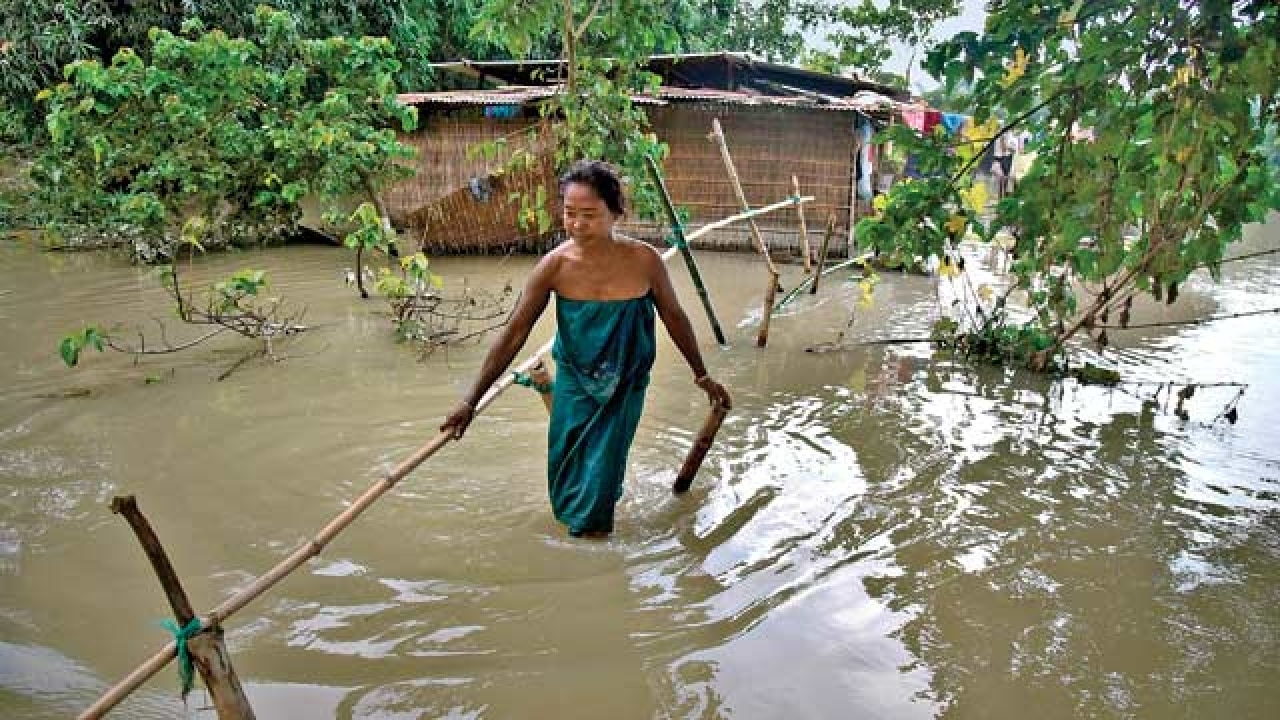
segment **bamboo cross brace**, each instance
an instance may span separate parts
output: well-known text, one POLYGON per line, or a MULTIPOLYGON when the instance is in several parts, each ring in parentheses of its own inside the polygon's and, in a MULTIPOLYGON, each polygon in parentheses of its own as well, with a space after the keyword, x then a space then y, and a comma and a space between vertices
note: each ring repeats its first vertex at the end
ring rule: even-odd
POLYGON ((741 221, 763 215, 792 205, 809 203, 815 200, 815 196, 802 196, 781 201, 765 206, 736 214, 727 218, 706 224, 686 234, 685 239, 690 242, 704 235, 741 221))
MULTIPOLYGON (((383 494, 434 454, 452 438, 448 432, 440 432, 368 489, 343 512, 322 529, 312 540, 299 547, 289 556, 201 618, 202 630, 218 625, 272 587, 307 560, 319 554, 328 543, 383 494)), ((101 718, 132 692, 162 669, 175 657, 176 645, 171 641, 107 691, 78 716, 79 720, 101 718)), ((509 373, 500 378, 481 399, 474 410, 474 415, 479 415, 503 392, 513 384, 514 372, 527 372, 551 351, 554 340, 547 342, 509 373)), ((801 202, 813 201, 811 197, 790 199, 706 225, 687 235, 688 240, 732 223, 801 202)), ((662 252, 662 260, 667 261, 680 250, 674 247, 662 252)))

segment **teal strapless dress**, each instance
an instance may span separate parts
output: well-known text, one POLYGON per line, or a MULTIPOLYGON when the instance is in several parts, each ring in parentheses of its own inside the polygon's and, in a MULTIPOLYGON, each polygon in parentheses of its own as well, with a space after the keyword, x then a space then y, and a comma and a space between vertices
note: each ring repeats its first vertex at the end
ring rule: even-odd
POLYGON ((650 294, 642 297, 616 301, 578 301, 556 295, 557 334, 553 350, 556 368, 548 443, 548 479, 550 499, 556 518, 567 525, 572 536, 590 532, 612 532, 615 505, 621 496, 629 450, 641 415, 655 353, 654 308, 650 294))

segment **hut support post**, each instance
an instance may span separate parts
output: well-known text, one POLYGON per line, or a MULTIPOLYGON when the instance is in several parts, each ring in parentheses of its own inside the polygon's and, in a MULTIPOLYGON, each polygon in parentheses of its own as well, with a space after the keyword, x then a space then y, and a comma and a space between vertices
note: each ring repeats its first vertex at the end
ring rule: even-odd
MULTIPOLYGON (((808 240, 806 219, 802 204, 797 203, 796 207, 800 228, 800 243, 805 273, 808 274, 812 272, 811 251, 808 240)), ((800 189, 797 177, 793 174, 792 179, 794 196, 800 198, 800 189)))
POLYGON ((652 180, 660 195, 669 220, 674 238, 674 244, 679 250, 684 260, 712 328, 714 336, 720 345, 727 345, 725 337, 716 316, 695 260, 690 249, 681 223, 656 162, 650 156, 646 156, 646 162, 652 180))
MULTIPOLYGON (((753 218, 748 218, 747 223, 757 248, 765 262, 768 273, 768 280, 763 303, 762 318, 757 340, 757 347, 766 347, 770 323, 778 284, 779 274, 770 257, 768 248, 760 231, 753 218)), ((732 159, 718 118, 713 118, 712 139, 718 147, 736 196, 743 211, 747 213, 751 210, 732 159)))
POLYGON ((858 126, 855 118, 853 129, 854 141, 850 170, 850 200, 849 217, 847 233, 847 248, 846 257, 851 259, 854 255, 855 241, 855 228, 857 220, 857 179, 859 160, 862 147, 861 137, 857 130, 858 126))
MULTIPOLYGON (((187 649, 209 692, 219 720, 254 720, 255 716, 231 663, 223 638, 221 626, 215 624, 187 640, 187 649)), ((112 511, 123 516, 133 530, 152 566, 166 595, 179 627, 186 627, 195 617, 195 613, 171 563, 154 530, 139 508, 134 496, 114 497, 110 506, 112 511)))
POLYGON ((818 289, 819 281, 823 273, 823 269, 825 262, 830 241, 834 233, 836 219, 834 212, 829 214, 827 224, 821 245, 817 262, 817 271, 814 276, 810 291, 810 295, 816 295, 818 289))

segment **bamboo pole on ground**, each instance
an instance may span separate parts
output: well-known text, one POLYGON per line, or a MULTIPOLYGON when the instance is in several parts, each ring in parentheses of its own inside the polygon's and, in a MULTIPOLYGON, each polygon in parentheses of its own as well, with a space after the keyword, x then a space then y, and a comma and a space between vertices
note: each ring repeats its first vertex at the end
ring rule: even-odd
MULTIPOLYGON (((210 628, 211 632, 201 632, 187 640, 187 649, 207 688, 219 720, 254 720, 255 716, 231 663, 223 638, 221 626, 215 625, 210 628)), ((138 507, 135 496, 114 497, 110 505, 112 512, 123 516, 133 530, 152 566, 167 597, 179 628, 187 626, 195 617, 195 613, 174 569, 152 526, 138 507)))
POLYGON ((818 290, 819 280, 822 276, 830 241, 835 229, 835 214, 833 212, 829 214, 826 228, 819 253, 817 270, 810 288, 810 294, 816 295, 818 290))
MULTIPOLYGON (((807 232, 807 224, 802 204, 797 203, 796 207, 800 228, 800 242, 803 258, 804 272, 809 275, 812 271, 812 266, 811 255, 807 232)), ((798 198, 800 195, 800 189, 797 176, 793 174, 792 181, 794 196, 798 198)))
MULTIPOLYGON (((216 626, 260 596, 307 560, 319 554, 328 543, 383 494, 434 454, 452 438, 448 432, 439 432, 425 444, 393 469, 386 477, 374 483, 342 513, 329 523, 310 541, 301 546, 266 573, 225 601, 200 620, 202 630, 216 626)), ((176 645, 171 641, 107 691, 77 717, 81 720, 101 718, 121 701, 164 667, 175 657, 176 645)), ((747 213, 743 213, 703 227, 689 234, 689 241, 722 226, 782 208, 797 201, 792 199, 747 213)), ((472 416, 478 416, 503 392, 513 384, 514 374, 508 373, 495 382, 477 405, 472 416)), ((515 368, 514 372, 529 372, 551 349, 555 340, 547 342, 515 368)), ((670 248, 661 255, 666 262, 678 252, 680 248, 670 248)))
MULTIPOLYGON (((777 289, 779 274, 769 255, 768 248, 760 231, 754 220, 750 218, 747 221, 749 230, 764 261, 768 272, 768 283, 763 301, 762 318, 757 340, 757 347, 766 347, 774 302, 777 289)), ((713 118, 711 138, 718 148, 736 196, 743 211, 750 211, 750 206, 747 200, 731 156, 718 118, 713 118)))
POLYGON ((710 299, 691 251, 688 246, 688 240, 685 236, 683 227, 656 163, 651 156, 646 155, 646 164, 655 187, 658 191, 667 214, 675 240, 674 245, 681 253, 712 328, 714 336, 720 345, 727 344, 724 334, 716 317, 710 299))

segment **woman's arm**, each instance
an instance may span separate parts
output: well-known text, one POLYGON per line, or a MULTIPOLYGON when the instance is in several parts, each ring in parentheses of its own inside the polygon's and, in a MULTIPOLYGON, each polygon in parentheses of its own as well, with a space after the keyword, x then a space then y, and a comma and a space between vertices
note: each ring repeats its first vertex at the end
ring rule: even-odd
POLYGON ((541 316, 548 303, 558 262, 556 254, 552 253, 543 258, 536 267, 528 280, 510 320, 504 327, 486 355, 475 381, 463 399, 450 413, 440 427, 441 431, 452 430, 454 440, 461 438, 472 420, 476 406, 490 387, 506 370, 525 343, 533 326, 541 316))
POLYGON ((672 340, 685 359, 695 376, 695 383, 707 393, 711 403, 721 403, 727 408, 731 406, 730 397, 725 388, 708 376, 697 342, 694 330, 678 299, 664 261, 656 251, 646 246, 645 255, 649 266, 650 282, 657 311, 672 340))

